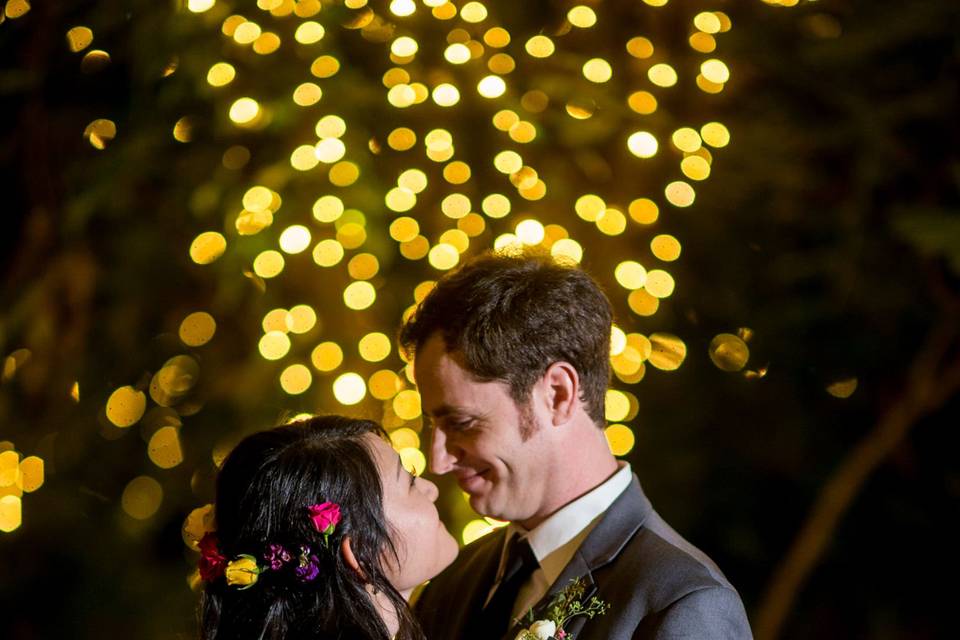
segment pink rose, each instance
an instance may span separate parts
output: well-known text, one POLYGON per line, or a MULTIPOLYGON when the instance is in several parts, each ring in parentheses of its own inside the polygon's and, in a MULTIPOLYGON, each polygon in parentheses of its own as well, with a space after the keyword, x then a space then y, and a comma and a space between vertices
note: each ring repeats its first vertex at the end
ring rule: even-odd
POLYGON ((314 526, 318 532, 327 535, 332 534, 341 517, 339 504, 330 502, 323 502, 325 503, 311 505, 307 508, 314 526))

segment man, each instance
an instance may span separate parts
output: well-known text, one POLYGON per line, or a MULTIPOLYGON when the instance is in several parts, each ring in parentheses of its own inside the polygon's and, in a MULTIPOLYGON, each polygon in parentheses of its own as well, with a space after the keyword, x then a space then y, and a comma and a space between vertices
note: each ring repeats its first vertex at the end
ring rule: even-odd
POLYGON ((458 560, 426 588, 416 607, 428 639, 513 639, 534 620, 548 619, 547 606, 557 594, 571 594, 571 580, 578 579, 585 592, 576 600, 586 607, 594 596, 610 607, 595 618, 576 616, 552 633, 560 638, 574 633, 578 640, 648 638, 751 638, 741 598, 712 561, 668 526, 651 507, 630 467, 612 456, 604 436, 604 402, 609 380, 611 306, 597 284, 581 269, 557 263, 547 256, 487 254, 469 262, 440 281, 401 330, 400 345, 415 358, 415 373, 425 414, 433 423, 430 468, 438 474, 452 473, 477 512, 512 524, 464 548, 458 560))

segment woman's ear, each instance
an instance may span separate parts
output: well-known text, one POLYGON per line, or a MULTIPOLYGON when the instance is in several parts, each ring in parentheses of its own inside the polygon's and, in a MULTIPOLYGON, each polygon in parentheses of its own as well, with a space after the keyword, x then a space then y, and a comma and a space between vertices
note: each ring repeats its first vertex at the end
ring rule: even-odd
POLYGON ((352 550, 351 544, 351 540, 349 536, 344 536, 341 542, 340 549, 341 554, 347 565, 363 578, 363 573, 357 560, 352 550))

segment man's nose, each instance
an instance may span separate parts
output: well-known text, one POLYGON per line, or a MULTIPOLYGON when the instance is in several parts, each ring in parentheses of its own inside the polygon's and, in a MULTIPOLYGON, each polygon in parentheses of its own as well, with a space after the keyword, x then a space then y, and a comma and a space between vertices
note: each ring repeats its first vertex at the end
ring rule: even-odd
POLYGON ((447 473, 452 470, 456 458, 448 450, 448 443, 446 435, 441 428, 434 427, 432 431, 430 451, 430 471, 437 475, 442 475, 447 473))

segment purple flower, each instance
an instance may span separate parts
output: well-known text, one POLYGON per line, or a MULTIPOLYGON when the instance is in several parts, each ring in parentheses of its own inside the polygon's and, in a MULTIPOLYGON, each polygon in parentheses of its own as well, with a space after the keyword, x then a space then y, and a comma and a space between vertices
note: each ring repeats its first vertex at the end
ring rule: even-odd
POLYGON ((292 561, 292 556, 281 544, 269 544, 267 552, 264 553, 264 559, 268 562, 271 569, 275 571, 279 570, 286 563, 292 561))
POLYGON ((305 545, 301 547, 301 552, 299 558, 299 563, 295 570, 295 574, 300 581, 305 582, 310 582, 317 578, 320 572, 319 559, 315 554, 311 554, 310 546, 305 545))

